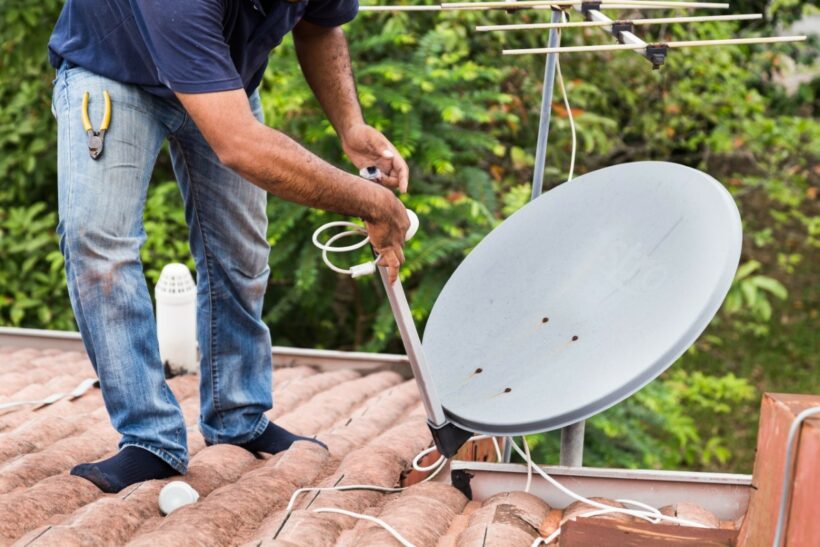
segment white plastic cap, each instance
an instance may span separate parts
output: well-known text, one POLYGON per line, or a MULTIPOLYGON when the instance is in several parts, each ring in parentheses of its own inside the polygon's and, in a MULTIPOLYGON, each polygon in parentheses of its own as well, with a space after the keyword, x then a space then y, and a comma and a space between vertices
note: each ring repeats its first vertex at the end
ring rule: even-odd
POLYGON ((168 515, 181 507, 197 502, 199 498, 198 492, 187 483, 180 481, 173 481, 164 486, 159 495, 159 506, 160 510, 164 515, 168 515))
POLYGON ((196 299, 196 286, 190 271, 184 264, 176 263, 172 263, 165 266, 162 271, 159 279, 155 288, 155 295, 158 302, 167 303, 186 303, 196 299))

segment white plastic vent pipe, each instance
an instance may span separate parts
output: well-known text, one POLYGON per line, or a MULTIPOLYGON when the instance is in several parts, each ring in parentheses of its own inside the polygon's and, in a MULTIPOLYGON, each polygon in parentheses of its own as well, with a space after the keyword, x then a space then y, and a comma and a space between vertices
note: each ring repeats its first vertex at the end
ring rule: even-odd
POLYGON ((161 360, 167 363, 172 373, 177 374, 198 372, 198 363, 196 329, 196 286, 189 270, 184 264, 172 263, 164 266, 155 289, 157 330, 161 360))

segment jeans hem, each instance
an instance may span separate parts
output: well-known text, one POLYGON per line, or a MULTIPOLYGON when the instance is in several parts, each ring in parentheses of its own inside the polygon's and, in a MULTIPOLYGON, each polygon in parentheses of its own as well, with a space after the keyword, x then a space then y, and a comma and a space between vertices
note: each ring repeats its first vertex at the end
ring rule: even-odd
POLYGON ((143 443, 135 442, 129 442, 121 444, 120 449, 121 449, 127 446, 132 446, 140 448, 150 452, 164 461, 178 472, 183 475, 187 473, 187 464, 178 458, 177 458, 165 450, 154 447, 143 443))
POLYGON ((219 444, 229 444, 238 445, 247 443, 259 437, 265 430, 270 422, 270 421, 263 413, 250 433, 242 437, 228 439, 225 435, 217 434, 215 439, 209 438, 205 433, 204 429, 200 424, 200 430, 205 438, 206 442, 210 445, 219 444))

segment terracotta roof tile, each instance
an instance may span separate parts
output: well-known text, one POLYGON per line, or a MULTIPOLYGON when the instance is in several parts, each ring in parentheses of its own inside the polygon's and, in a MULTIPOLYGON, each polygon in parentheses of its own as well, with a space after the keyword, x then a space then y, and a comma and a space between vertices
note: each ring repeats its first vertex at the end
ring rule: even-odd
MULTIPOLYGON (((581 502, 575 502, 565 508, 562 521, 572 520, 583 514, 596 510, 597 508, 581 502)), ((634 521, 634 517, 620 513, 609 513, 600 515, 591 518, 606 520, 611 520, 626 523, 634 521)), ((606 505, 622 508, 625 506, 614 500, 598 497, 591 497, 590 500, 606 505)))
POLYGON ((681 502, 670 506, 663 507, 659 509, 661 513, 670 516, 675 516, 684 519, 702 524, 709 528, 721 528, 721 521, 712 513, 699 505, 687 502, 681 502))
MULTIPOLYGON (((395 529, 407 539, 416 545, 435 545, 447 531, 452 520, 461 513, 468 500, 462 493, 447 485, 436 483, 422 483, 409 488, 399 496, 392 499, 384 506, 377 516, 395 529)), ((351 540, 352 545, 383 545, 392 543, 392 538, 387 531, 373 523, 369 523, 358 528, 357 532, 351 540)))
MULTIPOLYGON (((198 411, 198 377, 188 375, 170 379, 170 385, 181 405, 189 431, 190 469, 183 479, 200 493, 200 501, 163 517, 158 510, 158 493, 169 480, 145 482, 115 494, 103 494, 89 482, 67 474, 75 463, 102 458, 115 453, 118 437, 110 425, 97 388, 80 397, 40 408, 20 407, 0 412, 0 545, 43 546, 129 545, 157 547, 182 545, 321 546, 397 545, 389 533, 372 523, 333 513, 316 513, 315 508, 334 508, 381 517, 417 546, 504 545, 529 545, 536 536, 554 530, 563 516, 535 496, 521 492, 500 494, 481 502, 469 502, 458 490, 441 483, 419 483, 398 493, 363 491, 307 493, 299 497, 291 514, 285 509, 296 488, 362 484, 398 487, 414 456, 432 442, 415 383, 394 372, 361 373, 347 368, 326 372, 303 366, 276 369, 271 419, 301 435, 315 435, 330 447, 328 452, 311 443, 297 443, 284 454, 258 459, 243 449, 228 445, 206 446, 196 426, 198 411)), ((20 400, 25 396, 40 397, 71 389, 93 373, 85 356, 71 352, 0 348, 0 401, 20 400)), ((722 523, 689 504, 678 504, 669 510, 715 527, 722 523)), ((568 517, 586 510, 580 504, 567 510, 568 517)))

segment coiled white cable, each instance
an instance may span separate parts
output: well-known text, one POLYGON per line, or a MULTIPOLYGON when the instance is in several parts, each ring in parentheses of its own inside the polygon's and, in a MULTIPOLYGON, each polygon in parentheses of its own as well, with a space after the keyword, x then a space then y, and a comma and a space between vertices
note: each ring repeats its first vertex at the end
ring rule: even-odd
MULTIPOLYGON (((341 268, 332 263, 328 256, 328 252, 341 253, 355 251, 364 247, 371 242, 364 227, 352 222, 346 221, 332 221, 321 226, 313 233, 312 240, 313 244, 322 251, 322 258, 325 264, 332 270, 339 273, 356 277, 367 274, 363 273, 356 275, 356 266, 350 269, 341 268), (319 237, 323 232, 335 228, 352 228, 352 229, 335 234, 328 239, 324 244, 319 241, 319 237), (333 246, 335 242, 341 239, 353 236, 363 236, 363 239, 353 244, 345 246, 333 246)), ((371 273, 375 272, 375 261, 370 261, 358 266, 358 267, 371 273), (373 265, 372 272, 370 267, 364 265, 373 265)))
MULTIPOLYGON (((379 257, 377 255, 374 260, 353 266, 348 269, 337 267, 329 258, 328 253, 343 253, 356 251, 368 245, 371 241, 364 226, 348 221, 334 221, 324 224, 315 230, 312 236, 312 244, 322 251, 322 258, 325 264, 333 271, 356 278, 375 273, 379 257), (349 229, 333 235, 323 244, 319 239, 321 234, 333 228, 349 228, 349 229), (355 236, 363 237, 361 241, 345 246, 335 246, 334 243, 341 239, 355 236)), ((417 231, 419 226, 419 219, 413 211, 406 209, 410 225, 405 236, 405 240, 411 239, 417 231)))

